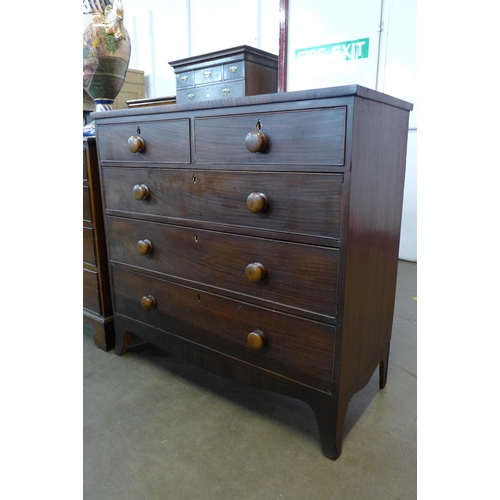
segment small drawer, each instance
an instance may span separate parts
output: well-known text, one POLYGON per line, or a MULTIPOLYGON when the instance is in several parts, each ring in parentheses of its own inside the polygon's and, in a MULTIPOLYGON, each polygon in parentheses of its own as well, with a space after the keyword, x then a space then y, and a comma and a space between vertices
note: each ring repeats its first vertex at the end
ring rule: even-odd
POLYGON ((182 89, 177 92, 177 103, 182 104, 192 102, 199 102, 217 99, 222 99, 230 97, 239 97, 244 95, 244 82, 242 81, 231 81, 218 84, 197 87, 189 89, 182 89))
POLYGON ((90 200, 90 190, 88 186, 83 186, 83 221, 88 222, 92 222, 92 216, 90 200))
POLYGON ((308 174, 271 172, 225 171, 178 169, 165 170, 144 168, 118 168, 104 167, 102 171, 104 186, 106 210, 161 216, 173 220, 183 220, 207 222, 224 226, 228 225, 290 235, 308 235, 319 238, 340 240, 340 230, 343 178, 342 174, 308 174), (148 194, 146 198, 137 201, 133 192, 135 185, 148 194), (259 211, 258 198, 263 195, 264 203, 259 211))
POLYGON ((220 117, 195 118, 195 148, 196 162, 211 164, 245 164, 328 165, 344 166, 346 108, 341 107, 325 110, 313 110, 267 113, 220 117), (258 123, 267 139, 267 147, 261 152, 250 152, 246 146, 246 138, 248 134, 257 130, 258 123), (214 148, 213 144, 221 144, 219 148, 214 148))
POLYGON ((193 71, 188 71, 177 74, 176 76, 177 88, 181 88, 190 87, 194 86, 194 76, 193 71))
POLYGON ((229 64, 225 64, 223 68, 223 72, 224 80, 228 80, 244 78, 245 74, 245 65, 244 61, 237 61, 229 64))
POLYGON ((255 366, 327 391, 331 386, 333 368, 335 327, 252 305, 200 290, 194 287, 180 285, 113 267, 112 271, 115 294, 116 313, 139 321, 255 366), (249 344, 249 333, 253 339, 261 331, 264 339, 260 349, 254 349, 260 345, 249 344))
POLYGON ((90 265, 95 266, 96 262, 94 246, 94 233, 93 229, 88 227, 83 227, 83 262, 90 265))
POLYGON ((191 159, 190 148, 190 135, 189 118, 156 121, 128 123, 108 125, 97 125, 97 138, 101 162, 108 161, 153 162, 167 164, 190 163, 191 159), (139 144, 139 141, 143 141, 143 147, 133 153, 129 146, 129 138, 133 144, 139 144))
POLYGON ((202 69, 196 70, 194 72, 194 79, 195 85, 203 85, 208 83, 221 82, 223 73, 223 68, 220 64, 219 66, 210 67, 202 69))
POLYGON ((337 289, 339 254, 338 249, 292 243, 175 226, 168 224, 146 222, 122 218, 108 217, 109 251, 110 260, 146 269, 192 282, 202 283, 211 287, 229 291, 248 300, 257 301, 263 305, 297 314, 306 312, 334 319, 337 312, 337 289))

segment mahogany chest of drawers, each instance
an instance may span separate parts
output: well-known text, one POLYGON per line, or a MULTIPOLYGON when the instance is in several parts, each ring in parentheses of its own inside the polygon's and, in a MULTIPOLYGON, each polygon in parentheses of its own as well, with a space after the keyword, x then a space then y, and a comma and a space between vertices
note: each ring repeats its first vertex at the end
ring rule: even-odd
POLYGON ((105 235, 97 154, 95 138, 91 137, 83 139, 83 320, 94 328, 94 341, 99 348, 107 351, 114 347, 114 337, 112 305, 109 277, 109 271, 105 235))
POLYGON ((116 354, 125 354, 132 333, 189 362, 217 374, 307 401, 316 414, 324 455, 336 459, 341 453, 344 419, 351 396, 364 387, 379 366, 381 388, 386 382, 395 295, 409 113, 413 105, 357 85, 341 87, 99 113, 95 115, 115 318, 116 354))
POLYGON ((207 100, 273 93, 277 92, 278 56, 249 46, 245 45, 170 62, 170 66, 174 69, 176 76, 176 102, 180 104, 190 102, 198 102, 207 100))

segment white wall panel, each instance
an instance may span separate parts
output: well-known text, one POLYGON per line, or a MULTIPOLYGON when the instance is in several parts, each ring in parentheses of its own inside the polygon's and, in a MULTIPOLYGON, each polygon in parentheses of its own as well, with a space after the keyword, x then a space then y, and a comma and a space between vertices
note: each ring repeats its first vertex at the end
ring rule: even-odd
POLYGON ((380 1, 352 0, 348 2, 337 0, 289 0, 289 33, 287 87, 287 91, 346 85, 355 83, 375 89, 376 79, 379 41, 380 9, 380 1), (364 42, 367 54, 359 54, 360 44, 364 42))
POLYGON ((278 54, 279 48, 279 0, 190 0, 192 43, 192 56, 241 45, 248 45, 278 54))

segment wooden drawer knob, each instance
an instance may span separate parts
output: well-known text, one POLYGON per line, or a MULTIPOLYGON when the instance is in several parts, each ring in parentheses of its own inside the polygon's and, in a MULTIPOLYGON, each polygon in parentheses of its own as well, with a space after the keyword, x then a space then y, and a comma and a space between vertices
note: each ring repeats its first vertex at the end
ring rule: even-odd
POLYGON ((145 142, 143 138, 136 136, 131 136, 128 140, 128 146, 129 150, 133 153, 140 153, 144 151, 145 149, 145 142))
POLYGON ((260 330, 256 330, 248 334, 247 339, 247 340, 249 347, 255 350, 260 350, 264 346, 266 342, 266 338, 264 333, 260 330))
POLYGON ((262 151, 267 147, 267 139, 264 133, 257 131, 253 131, 248 134, 245 139, 245 145, 248 151, 254 153, 262 151))
POLYGON ((150 192, 149 187, 144 184, 136 184, 133 188, 133 194, 136 200, 140 200, 147 199, 149 198, 150 192))
POLYGON ((252 192, 254 193, 249 194, 246 201, 247 207, 251 212, 257 213, 266 210, 268 204, 268 200, 265 194, 257 192, 252 192))
POLYGON ((147 296, 142 297, 141 302, 142 307, 147 311, 148 311, 155 307, 156 306, 156 302, 155 298, 151 295, 147 296))
POLYGON ((248 280, 252 282, 256 283, 260 281, 266 276, 266 270, 263 264, 256 262, 258 263, 252 263, 246 266, 245 274, 248 280))
POLYGON ((150 240, 146 239, 142 240, 137 241, 137 249, 140 255, 145 255, 149 253, 152 252, 152 244, 150 240))

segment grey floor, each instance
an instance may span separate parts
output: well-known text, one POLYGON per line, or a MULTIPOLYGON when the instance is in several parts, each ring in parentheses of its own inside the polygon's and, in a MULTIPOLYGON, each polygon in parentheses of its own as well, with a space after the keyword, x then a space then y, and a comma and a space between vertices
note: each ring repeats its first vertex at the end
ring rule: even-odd
POLYGON ((91 328, 84 324, 83 345, 84 362, 83 393, 83 469, 84 499, 107 500, 167 499, 172 500, 275 500, 325 500, 334 499, 357 500, 417 499, 417 324, 417 264, 400 260, 395 315, 387 385, 384 390, 378 391, 378 370, 369 384, 352 399, 347 413, 342 455, 336 462, 323 457, 313 411, 305 403, 272 393, 238 385, 185 364, 147 343, 137 343, 122 357, 101 351, 93 343, 91 328))

